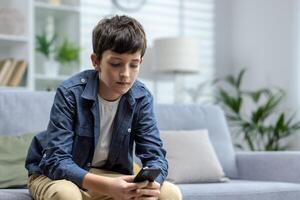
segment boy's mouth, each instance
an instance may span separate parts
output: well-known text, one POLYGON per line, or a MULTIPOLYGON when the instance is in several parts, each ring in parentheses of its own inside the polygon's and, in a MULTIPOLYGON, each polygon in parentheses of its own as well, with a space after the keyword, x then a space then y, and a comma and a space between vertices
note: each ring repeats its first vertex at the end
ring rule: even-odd
POLYGON ((117 82, 117 84, 125 86, 128 85, 130 85, 130 82, 117 82))

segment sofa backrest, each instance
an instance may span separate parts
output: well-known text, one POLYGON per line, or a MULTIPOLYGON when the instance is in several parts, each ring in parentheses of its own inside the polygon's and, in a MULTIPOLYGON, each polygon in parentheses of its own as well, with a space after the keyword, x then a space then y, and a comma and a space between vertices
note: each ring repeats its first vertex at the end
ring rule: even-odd
POLYGON ((27 133, 36 133, 46 129, 48 124, 50 111, 52 104, 53 104, 54 94, 53 92, 33 92, 14 90, 0 90, 0 134, 13 135, 17 135, 27 133))
MULTIPOLYGON (((208 129, 210 139, 215 149, 217 155, 223 168, 226 175, 230 178, 237 178, 237 169, 236 165, 234 149, 232 143, 231 136, 225 119, 224 114, 220 107, 215 105, 209 105, 203 106, 195 104, 196 105, 156 105, 155 110, 158 126, 160 130, 189 130, 204 129, 208 129)), ((191 152, 191 156, 197 156, 191 152)), ((183 137, 178 139, 184 139, 183 137)))
MULTIPOLYGON (((230 135, 222 110, 217 106, 184 105, 156 105, 155 110, 158 123, 158 127, 162 130, 183 130, 204 129, 208 129, 211 140, 223 168, 227 176, 231 178, 237 177, 237 171, 235 161, 235 157, 230 135)), ((54 92, 39 92, 17 91, 6 91, 0 90, 0 134, 17 135, 27 133, 36 133, 46 129, 48 124, 50 111, 54 97, 54 92)))

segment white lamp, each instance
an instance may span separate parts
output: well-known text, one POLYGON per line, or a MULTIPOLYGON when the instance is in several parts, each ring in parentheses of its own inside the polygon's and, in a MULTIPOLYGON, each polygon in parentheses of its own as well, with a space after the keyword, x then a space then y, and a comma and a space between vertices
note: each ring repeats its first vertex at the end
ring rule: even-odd
POLYGON ((200 46, 200 42, 197 38, 187 37, 177 37, 175 38, 166 38, 156 39, 154 42, 154 48, 155 66, 155 70, 159 73, 171 73, 175 76, 174 85, 174 92, 175 102, 179 103, 181 88, 181 84, 179 83, 178 76, 179 74, 183 75, 185 74, 198 73, 200 65, 200 52, 199 54, 200 46))

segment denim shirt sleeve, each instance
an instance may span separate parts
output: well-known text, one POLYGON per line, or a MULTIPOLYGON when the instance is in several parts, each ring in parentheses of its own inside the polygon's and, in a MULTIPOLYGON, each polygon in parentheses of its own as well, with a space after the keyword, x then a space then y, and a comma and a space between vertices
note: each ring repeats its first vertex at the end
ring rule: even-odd
POLYGON ((136 155, 140 158, 144 166, 152 167, 155 168, 159 168, 161 172, 159 176, 155 180, 161 184, 166 178, 168 171, 168 163, 166 159, 165 160, 166 151, 164 150, 162 142, 160 138, 159 131, 157 127, 156 121, 153 109, 153 98, 150 94, 145 96, 142 101, 138 110, 138 120, 137 125, 135 131, 136 155))
POLYGON ((51 111, 49 124, 47 130, 47 143, 46 147, 43 152, 43 157, 40 163, 40 167, 42 170, 43 174, 54 180, 61 179, 65 179, 69 180, 73 182, 79 186, 82 186, 82 182, 84 177, 88 172, 77 165, 72 159, 72 153, 73 137, 74 133, 73 130, 75 107, 74 108, 75 101, 72 95, 61 85, 57 90, 54 101, 51 111))

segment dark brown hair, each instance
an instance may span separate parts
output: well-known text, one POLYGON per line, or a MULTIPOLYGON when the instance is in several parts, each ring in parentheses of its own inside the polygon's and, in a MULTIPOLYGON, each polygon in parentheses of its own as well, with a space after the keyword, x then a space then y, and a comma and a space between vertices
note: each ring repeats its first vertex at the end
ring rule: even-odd
POLYGON ((103 52, 107 50, 111 50, 118 53, 134 53, 141 50, 141 58, 144 54, 146 49, 146 38, 144 30, 142 26, 138 21, 133 18, 124 15, 120 16, 117 15, 110 18, 105 18, 99 21, 93 30, 92 39, 93 47, 93 51, 96 55, 99 61, 102 57, 103 52))

